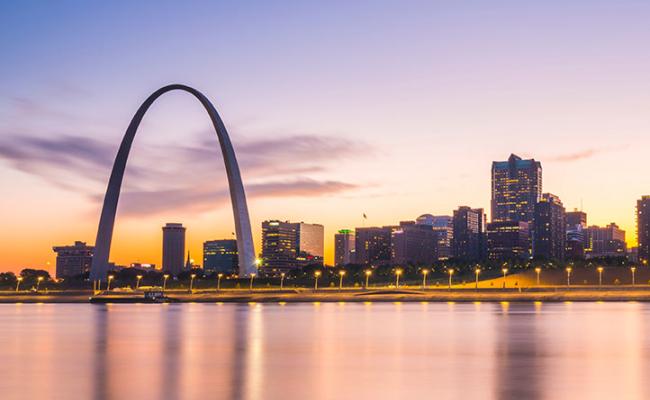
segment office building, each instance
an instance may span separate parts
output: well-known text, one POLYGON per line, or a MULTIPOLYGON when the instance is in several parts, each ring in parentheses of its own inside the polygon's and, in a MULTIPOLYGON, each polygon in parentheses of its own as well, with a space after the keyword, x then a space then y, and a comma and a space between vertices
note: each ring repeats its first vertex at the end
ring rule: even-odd
POLYGON ((638 248, 638 259, 641 264, 646 265, 650 264, 650 196, 644 196, 639 200, 637 202, 637 226, 638 248))
POLYGON ((505 221, 503 222, 494 222, 487 224, 487 246, 488 258, 493 261, 526 260, 530 258, 530 240, 529 223, 521 221, 505 221))
POLYGON ((335 266, 341 266, 351 264, 355 262, 354 256, 355 254, 355 236, 354 231, 347 229, 343 229, 338 231, 335 235, 335 266))
POLYGON ((566 212, 566 242, 565 259, 578 260, 585 258, 585 250, 587 239, 586 231, 587 225, 587 215, 585 212, 574 210, 575 211, 566 212))
POLYGON ((308 265, 322 265, 324 252, 324 227, 318 224, 294 223, 288 221, 270 220, 262 222, 262 263, 261 268, 264 273, 273 275, 308 265))
POLYGON ((221 240, 217 240, 207 241, 203 243, 203 268, 206 273, 222 273, 227 275, 236 274, 238 273, 238 262, 237 241, 234 239, 223 239, 221 240))
POLYGON ((566 238, 566 220, 565 209, 558 196, 549 193, 545 193, 535 207, 535 212, 534 216, 532 242, 533 258, 541 260, 564 260, 565 256, 566 238))
POLYGON ((434 231, 432 226, 428 225, 409 223, 401 223, 399 228, 391 231, 391 262, 396 265, 422 265, 429 266, 438 260, 438 251, 440 232, 434 231))
POLYGON ((186 228, 179 223, 168 223, 162 228, 163 232, 163 248, 162 267, 163 271, 174 275, 178 275, 184 270, 185 244, 185 238, 186 228))
POLYGON ((605 227, 593 226, 588 227, 586 231, 588 246, 585 250, 586 256, 588 258, 615 257, 625 257, 627 250, 625 239, 626 234, 624 230, 620 229, 615 223, 611 223, 605 227))
POLYGON ((296 260, 299 266, 314 265, 323 265, 324 257, 324 229, 323 225, 317 224, 310 224, 302 222, 296 224, 297 239, 298 245, 296 250, 297 252, 296 260))
POLYGON ((429 214, 420 215, 416 220, 416 225, 423 225, 430 226, 434 231, 438 233, 438 244, 437 248, 438 260, 445 260, 451 258, 452 254, 453 228, 453 224, 452 217, 444 215, 440 216, 436 216, 429 214))
POLYGON ((454 259, 465 262, 478 262, 485 258, 485 215, 482 208, 473 209, 466 206, 462 206, 453 212, 453 231, 452 252, 454 259))
POLYGON ((534 215, 535 206, 541 198, 542 190, 542 168, 541 163, 532 159, 524 160, 517 156, 512 154, 507 161, 493 162, 492 169, 491 212, 491 222, 503 222, 508 221, 532 223, 534 215))
POLYGON ((57 253, 56 262, 56 279, 78 276, 89 271, 91 267, 94 248, 93 246, 88 246, 85 242, 75 241, 74 245, 70 246, 57 246, 53 247, 53 251, 57 253))
POLYGON ((382 227, 364 227, 355 229, 355 260, 356 264, 375 265, 389 264, 391 260, 391 237, 392 231, 398 229, 398 227, 390 226, 382 227))

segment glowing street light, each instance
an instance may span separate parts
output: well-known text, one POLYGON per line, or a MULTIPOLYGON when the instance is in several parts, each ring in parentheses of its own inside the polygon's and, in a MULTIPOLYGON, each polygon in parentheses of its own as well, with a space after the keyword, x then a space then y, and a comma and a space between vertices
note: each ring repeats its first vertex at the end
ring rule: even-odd
POLYGON ((314 272, 315 282, 314 289, 315 291, 318 290, 318 280, 321 275, 321 271, 316 271, 314 272))
POLYGON ((540 286, 540 275, 542 270, 541 267, 537 267, 535 268, 536 276, 536 285, 539 286, 540 286))
POLYGON ((479 275, 481 272, 481 270, 478 266, 475 270, 475 288, 478 289, 479 279, 479 275))
POLYGON ((142 275, 137 275, 136 278, 137 278, 136 289, 137 291, 139 288, 140 282, 143 277, 142 275))
POLYGON ((427 269, 423 269, 422 271, 423 277, 423 281, 422 286, 424 290, 426 287, 426 279, 429 272, 429 270, 427 269))
POLYGON ((403 270, 401 268, 397 268, 395 271, 396 279, 396 288, 399 288, 399 281, 401 274, 402 276, 403 270))
POLYGON ((372 271, 368 269, 369 270, 365 270, 365 289, 368 289, 369 276, 370 277, 372 273, 372 271))
POLYGON ((343 278, 345 276, 346 272, 345 270, 340 270, 339 273, 340 278, 339 281, 339 290, 342 290, 343 278))
POLYGON ((282 291, 283 287, 283 283, 286 275, 283 271, 280 275, 281 277, 280 288, 282 291))
POLYGON ((109 275, 107 278, 107 291, 110 291, 110 286, 111 282, 114 278, 114 276, 113 275, 109 275))
POLYGON ((14 291, 18 292, 19 290, 20 283, 22 282, 23 278, 24 277, 17 277, 17 281, 16 290, 14 291))
POLYGON ((168 274, 164 274, 163 277, 164 278, 163 283, 163 291, 166 290, 166 283, 168 279, 171 276, 168 274))
POLYGON ((502 268, 503 276, 503 286, 504 290, 506 288, 506 284, 507 278, 508 268, 502 268))
POLYGON ((193 289, 193 284, 195 277, 196 279, 196 274, 191 274, 190 276, 191 278, 189 290, 190 292, 191 293, 193 289))
POLYGON ((256 273, 251 273, 250 276, 250 281, 249 288, 252 292, 253 288, 253 283, 255 276, 256 278, 256 273))
POLYGON ((636 267, 632 267, 630 268, 632 275, 632 284, 634 287, 635 283, 635 275, 636 267))
POLYGON ((604 268, 602 267, 598 267, 597 270, 599 274, 599 286, 602 286, 602 275, 604 268))
POLYGON ((223 273, 219 273, 217 276, 218 279, 217 284, 217 291, 220 291, 220 283, 223 276, 223 273))
POLYGON ((41 282, 43 281, 44 277, 40 276, 37 279, 37 283, 36 290, 38 293, 39 287, 41 282))
POLYGON ((571 266, 566 268, 567 276, 567 286, 570 286, 570 278, 572 270, 571 266))
POLYGON ((449 275, 448 288, 451 289, 452 283, 452 277, 454 273, 454 269, 449 268, 447 271, 449 275))

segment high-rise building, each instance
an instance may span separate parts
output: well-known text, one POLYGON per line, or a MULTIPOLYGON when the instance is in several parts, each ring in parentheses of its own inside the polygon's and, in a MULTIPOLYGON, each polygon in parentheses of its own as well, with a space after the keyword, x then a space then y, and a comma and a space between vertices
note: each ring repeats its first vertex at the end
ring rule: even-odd
POLYGON ((338 231, 335 235, 335 266, 341 266, 353 263, 355 262, 355 235, 354 231, 347 229, 343 229, 338 231))
POLYGON ((294 223, 287 221, 270 220, 262 222, 262 270, 267 274, 276 274, 307 265, 316 264, 323 265, 324 245, 324 227, 318 224, 294 223))
POLYGON ((512 153, 507 161, 493 162, 492 167, 491 222, 522 221, 531 224, 533 220, 535 205, 541 198, 542 190, 542 168, 541 163, 532 159, 524 160, 512 153))
POLYGON ((624 257, 626 254, 627 248, 625 240, 625 231, 621 229, 615 223, 611 223, 605 227, 593 226, 588 227, 586 231, 588 246, 585 250, 587 258, 612 257, 624 257))
POLYGON ((74 245, 70 246, 57 246, 53 247, 53 251, 57 253, 56 262, 56 279, 71 277, 79 275, 89 271, 91 266, 94 248, 93 246, 88 246, 85 242, 75 241, 74 245))
POLYGON ((222 240, 217 240, 207 241, 203 243, 203 267, 206 272, 212 272, 228 274, 238 274, 238 260, 237 243, 235 239, 224 239, 222 240))
POLYGON ((185 244, 185 238, 186 228, 180 223, 168 223, 162 228, 163 232, 163 248, 162 267, 163 271, 167 272, 173 275, 178 275, 184 270, 185 244))
POLYGON ((504 221, 502 222, 493 222, 487 224, 487 244, 488 258, 495 261, 524 260, 530 258, 530 244, 529 223, 521 221, 504 221))
POLYGON ((637 226, 638 248, 638 261, 644 265, 650 264, 650 196, 644 196, 639 200, 637 202, 637 226))
POLYGON ((438 250, 440 233, 433 230, 432 226, 428 225, 409 223, 401 223, 399 228, 391 232, 391 260, 393 264, 430 265, 438 260, 438 250))
POLYGON ((537 259, 553 260, 564 260, 565 255, 566 233, 566 222, 565 209, 558 196, 546 192, 535 206, 532 241, 533 239, 533 257, 537 259))
POLYGON ((376 265, 381 264, 389 264, 391 259, 391 232, 399 227, 389 226, 383 227, 364 227, 355 229, 355 262, 358 264, 372 264, 376 265))
POLYGON ((482 208, 475 209, 465 206, 461 206, 453 212, 453 240, 452 242, 453 256, 456 260, 467 262, 475 262, 484 259, 485 255, 485 215, 482 208))
POLYGON ((577 260, 585 258, 585 248, 587 240, 586 230, 587 226, 587 214, 584 212, 576 210, 570 212, 566 212, 566 245, 565 258, 577 260))
POLYGON ((439 261, 449 259, 452 255, 453 226, 452 217, 443 215, 441 216, 436 216, 429 214, 420 215, 416 220, 416 224, 430 226, 434 231, 438 233, 438 247, 437 252, 439 261))

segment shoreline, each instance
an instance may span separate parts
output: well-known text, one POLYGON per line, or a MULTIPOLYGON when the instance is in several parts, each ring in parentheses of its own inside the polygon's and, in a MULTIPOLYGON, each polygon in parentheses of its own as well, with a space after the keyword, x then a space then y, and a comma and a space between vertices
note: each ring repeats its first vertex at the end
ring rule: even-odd
MULTIPOLYGON (((348 302, 355 303, 380 302, 625 302, 629 301, 650 302, 650 287, 636 288, 625 288, 617 287, 597 289, 589 288, 564 288, 550 287, 523 290, 511 289, 481 289, 477 291, 473 289, 390 289, 364 290, 354 289, 313 291, 308 289, 256 290, 252 292, 247 290, 199 291, 191 294, 186 291, 167 291, 167 296, 175 303, 320 303, 348 302)), ((40 303, 55 304, 90 304, 89 299, 92 295, 92 291, 71 291, 69 292, 20 294, 12 293, 0 293, 0 304, 40 303)), ((111 293, 108 297, 118 299, 113 303, 144 303, 141 293, 111 293)))

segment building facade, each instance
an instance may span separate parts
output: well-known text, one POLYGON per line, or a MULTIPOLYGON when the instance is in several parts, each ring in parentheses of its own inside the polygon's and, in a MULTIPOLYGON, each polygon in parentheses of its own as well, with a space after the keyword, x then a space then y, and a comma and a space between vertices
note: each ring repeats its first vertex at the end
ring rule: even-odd
POLYGON ((347 229, 341 229, 335 235, 335 266, 342 266, 355 263, 355 235, 354 231, 347 229))
POLYGON ((587 258, 614 257, 625 257, 627 250, 627 248, 625 240, 626 232, 618 227, 615 223, 611 223, 605 227, 591 226, 586 229, 587 235, 588 246, 585 250, 587 258))
POLYGON ((391 232, 391 262, 396 265, 431 265, 438 260, 439 240, 441 233, 433 230, 433 226, 410 223, 402 223, 399 228, 391 232))
POLYGON ((638 248, 638 259, 641 264, 646 265, 650 265, 650 196, 644 196, 639 200, 637 202, 637 226, 638 248))
POLYGON ((452 252, 454 259, 465 262, 477 262, 485 259, 485 214, 482 208, 473 209, 466 206, 461 206, 453 212, 453 229, 452 252))
POLYGON ((294 223, 288 221, 271 220, 262 222, 262 263, 261 268, 264 273, 273 275, 308 265, 322 265, 324 253, 324 227, 318 224, 294 223))
POLYGON ((565 209, 558 196, 549 193, 545 193, 535 207, 532 241, 533 245, 532 249, 534 258, 542 260, 564 260, 565 256, 566 242, 566 220, 565 209))
POLYGON ((493 162, 492 167, 491 212, 491 222, 498 222, 512 221, 517 222, 521 221, 532 224, 535 206, 542 196, 542 168, 541 163, 532 159, 524 160, 512 153, 507 161, 493 162))
POLYGON ((238 273, 238 260, 237 243, 235 239, 225 239, 221 240, 217 240, 207 241, 203 243, 203 267, 206 273, 221 273, 229 275, 238 273))
POLYGON ((53 247, 53 251, 57 253, 56 262, 56 278, 58 279, 71 277, 80 275, 89 271, 92 263, 92 259, 94 250, 94 246, 88 246, 85 242, 75 241, 74 245, 70 246, 57 246, 53 247))
POLYGON ((432 229, 438 233, 438 244, 437 248, 438 260, 445 260, 452 257, 453 226, 453 218, 450 216, 442 215, 436 216, 429 214, 420 215, 416 220, 416 225, 424 225, 431 226, 432 229))
POLYGON ((185 260, 185 239, 186 229, 181 223, 168 223, 162 228, 163 234, 163 243, 162 266, 162 270, 173 275, 178 275, 184 270, 185 260))
POLYGON ((487 225, 487 237, 488 259, 495 261, 524 260, 530 259, 530 240, 529 223, 521 221, 505 221, 503 222, 492 222, 487 225))
POLYGON ((311 224, 300 222, 301 223, 296 223, 297 227, 296 231, 298 244, 296 249, 297 253, 296 261, 300 266, 313 265, 323 265, 324 259, 324 229, 323 225, 317 224, 311 224))
POLYGON ((566 245, 565 258, 569 259, 578 260, 585 258, 585 249, 587 242, 587 237, 586 233, 587 225, 587 214, 584 212, 576 210, 570 212, 566 212, 566 245))
POLYGON ((398 229, 398 227, 388 226, 382 227, 364 227, 355 229, 355 261, 357 264, 374 265, 389 264, 391 260, 391 237, 392 231, 398 229))

